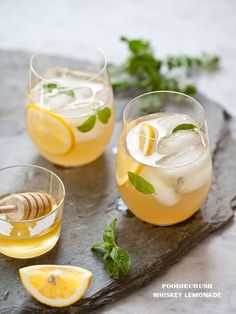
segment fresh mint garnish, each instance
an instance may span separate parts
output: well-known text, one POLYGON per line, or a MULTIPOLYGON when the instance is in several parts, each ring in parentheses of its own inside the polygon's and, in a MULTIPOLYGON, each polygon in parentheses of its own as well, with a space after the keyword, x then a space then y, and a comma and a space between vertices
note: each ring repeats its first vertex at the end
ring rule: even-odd
POLYGON ((119 270, 116 263, 112 258, 109 251, 103 255, 103 262, 107 273, 111 278, 116 280, 119 279, 119 270))
POLYGON ((131 264, 131 257, 128 252, 128 251, 120 247, 116 243, 116 225, 117 219, 114 219, 111 224, 105 227, 103 235, 103 242, 94 244, 91 250, 103 254, 103 261, 106 271, 110 277, 116 280, 128 274, 131 264))
POLYGON ((97 114, 98 112, 98 118, 102 123, 106 124, 108 121, 111 115, 111 111, 110 108, 106 107, 102 109, 98 109, 97 114))
POLYGON ((49 84, 44 84, 43 87, 44 91, 48 92, 52 92, 54 89, 58 89, 58 92, 62 94, 64 94, 71 97, 75 98, 75 94, 73 90, 64 91, 65 87, 59 86, 58 84, 54 83, 47 83, 49 84))
MULTIPOLYGON (((76 128, 81 132, 87 132, 91 130, 94 126, 96 121, 96 116, 95 114, 91 116, 81 125, 76 128)), ((108 121, 111 115, 111 110, 107 107, 106 107, 102 109, 97 111, 98 118, 102 123, 106 124, 108 121)))
POLYGON ((128 274, 130 266, 130 262, 131 262, 130 256, 127 250, 124 249, 117 246, 114 246, 110 254, 111 257, 116 264, 119 265, 124 275, 128 274))
POLYGON ((103 236, 103 240, 104 242, 109 244, 110 245, 115 245, 116 233, 116 219, 114 219, 110 225, 105 228, 103 236))
POLYGON ((170 55, 165 58, 161 58, 155 54, 150 41, 142 39, 132 39, 122 36, 121 41, 125 43, 128 49, 128 55, 126 60, 122 64, 110 66, 109 69, 112 81, 112 85, 115 92, 122 92, 134 88, 140 89, 146 91, 166 90, 177 91, 189 94, 190 95, 196 94, 197 90, 196 86, 190 83, 183 86, 180 82, 177 77, 173 77, 172 73, 176 69, 181 69, 184 74, 189 78, 195 70, 210 71, 218 69, 220 61, 219 57, 217 56, 204 53, 198 56, 176 55, 170 55))
POLYGON ((128 171, 128 176, 129 180, 134 187, 140 192, 144 194, 151 194, 155 193, 155 189, 151 183, 150 183, 142 177, 130 171, 128 171))
POLYGON ((47 83, 49 84, 44 84, 43 87, 44 90, 48 92, 52 92, 52 90, 58 88, 58 85, 55 83, 47 83))
POLYGON ((96 122, 96 115, 91 115, 83 124, 77 127, 77 129, 81 132, 85 133, 91 130, 91 128, 92 130, 96 122))
POLYGON ((64 93, 64 94, 73 98, 75 98, 75 94, 73 90, 69 90, 67 91, 63 91, 60 93, 64 93))
POLYGON ((172 130, 172 133, 174 133, 181 130, 191 130, 193 131, 198 128, 194 125, 192 124, 181 124, 177 126, 172 130))

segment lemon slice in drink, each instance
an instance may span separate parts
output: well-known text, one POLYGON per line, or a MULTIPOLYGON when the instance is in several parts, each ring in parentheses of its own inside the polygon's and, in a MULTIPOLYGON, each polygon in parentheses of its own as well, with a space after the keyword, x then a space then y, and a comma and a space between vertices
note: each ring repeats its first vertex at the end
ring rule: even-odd
POLYGON ((142 123, 139 130, 139 147, 142 152, 147 156, 152 154, 155 148, 157 135, 157 130, 153 127, 150 125, 146 123, 142 123))
POLYGON ((70 305, 74 303, 80 299, 85 293, 89 287, 92 276, 91 272, 85 269, 79 267, 71 266, 43 265, 37 265, 33 266, 25 267, 19 270, 20 277, 23 285, 30 294, 36 299, 40 302, 47 305, 57 307, 62 307, 70 305))
POLYGON ((27 107, 27 111, 26 120, 28 130, 33 140, 38 147, 43 150, 49 153, 58 154, 65 154, 69 152, 73 148, 75 141, 73 131, 69 125, 64 119, 49 111, 45 109, 33 104, 29 104, 27 107))

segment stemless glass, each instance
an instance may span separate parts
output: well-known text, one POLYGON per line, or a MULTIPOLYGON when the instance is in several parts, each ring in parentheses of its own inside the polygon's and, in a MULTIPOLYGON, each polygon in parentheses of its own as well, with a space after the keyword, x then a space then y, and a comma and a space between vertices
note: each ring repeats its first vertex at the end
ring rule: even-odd
POLYGON ((124 111, 116 163, 116 181, 122 198, 128 207, 137 217, 146 222, 157 225, 171 225, 185 220, 193 215, 201 206, 205 200, 208 193, 211 181, 212 165, 206 121, 204 109, 197 100, 181 93, 166 91, 158 91, 141 95, 128 103, 124 111))
POLYGON ((111 137, 114 125, 115 118, 113 94, 107 70, 107 63, 104 54, 101 50, 90 44, 73 42, 59 42, 50 44, 38 50, 32 57, 30 63, 30 73, 27 100, 28 99, 26 114, 27 129, 33 141, 42 155, 52 163, 67 167, 72 167, 86 164, 98 158, 103 152, 111 137))
POLYGON ((52 208, 49 213, 38 218, 25 220, 12 220, 5 214, 0 214, 0 253, 11 257, 20 258, 30 258, 42 255, 54 247, 58 240, 60 235, 65 193, 64 185, 58 176, 52 172, 42 167, 30 165, 17 165, 9 167, 0 170, 0 206, 5 204, 6 201, 11 194, 29 192, 37 192, 49 194, 53 200, 52 208))

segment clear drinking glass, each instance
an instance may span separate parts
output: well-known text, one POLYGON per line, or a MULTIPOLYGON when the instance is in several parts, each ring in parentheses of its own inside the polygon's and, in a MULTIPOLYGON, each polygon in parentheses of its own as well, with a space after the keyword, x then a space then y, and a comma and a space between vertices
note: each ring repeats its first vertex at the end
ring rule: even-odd
POLYGON ((45 253, 55 246, 58 240, 60 235, 65 193, 64 185, 58 176, 52 172, 42 167, 29 165, 19 165, 15 166, 9 167, 0 170, 0 206, 5 205, 7 200, 12 194, 29 193, 35 192, 40 193, 47 193, 53 200, 53 204, 50 212, 38 218, 23 220, 12 220, 5 214, 0 214, 0 253, 11 257, 20 258, 29 258, 38 256, 45 253))
POLYGON ((113 94, 107 70, 107 63, 103 52, 99 49, 92 45, 78 42, 61 42, 50 44, 38 50, 32 57, 30 63, 30 73, 27 100, 26 121, 29 134, 40 152, 45 158, 54 163, 62 166, 71 167, 86 164, 98 158, 103 152, 111 137, 114 125, 115 118, 113 94))
POLYGON ((180 93, 167 91, 159 91, 141 95, 128 103, 124 111, 116 163, 116 181, 122 198, 130 210, 143 221, 157 225, 171 225, 185 220, 191 216, 201 207, 208 193, 211 181, 212 169, 212 163, 206 122, 205 111, 198 101, 186 95, 180 93))

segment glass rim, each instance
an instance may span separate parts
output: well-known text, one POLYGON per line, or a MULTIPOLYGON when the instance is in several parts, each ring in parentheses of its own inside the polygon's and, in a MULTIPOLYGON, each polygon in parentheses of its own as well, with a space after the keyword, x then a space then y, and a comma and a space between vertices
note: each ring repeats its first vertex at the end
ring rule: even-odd
MULTIPOLYGON (((190 96, 180 92, 165 90, 157 90, 159 91, 154 91, 141 94, 132 99, 127 103, 123 112, 123 121, 125 125, 126 128, 140 136, 136 131, 132 130, 132 127, 130 127, 130 123, 128 123, 126 117, 127 111, 129 106, 139 99, 143 97, 145 97, 149 95, 160 94, 167 94, 178 95, 182 97, 186 98, 190 100, 200 108, 203 114, 203 117, 201 123, 197 126, 193 132, 199 132, 199 131, 203 126, 206 120, 206 113, 199 101, 198 101, 194 98, 190 96)), ((147 138, 149 137, 145 135, 141 135, 142 137, 147 138)), ((154 137, 152 138, 154 139, 158 139, 158 136, 154 137)), ((159 113, 166 113, 161 111, 160 111, 159 113)), ((149 115, 147 114, 146 114, 142 116, 149 115)), ((174 113, 177 114, 178 114, 178 112, 174 113)), ((151 113, 154 114, 156 113, 151 113)))
POLYGON ((37 218, 25 220, 16 220, 10 219, 0 218, 1 221, 19 223, 25 223, 39 221, 44 218, 51 215, 59 209, 63 203, 65 198, 65 187, 62 181, 59 176, 52 171, 44 167, 36 165, 26 164, 16 164, 18 165, 9 166, 3 167, 5 168, 0 168, 0 173, 7 170, 14 168, 36 168, 44 171, 51 174, 52 175, 59 181, 62 188, 63 192, 61 199, 59 203, 54 210, 47 214, 37 218))
POLYGON ((93 44, 87 42, 81 41, 53 41, 55 42, 50 42, 42 46, 33 53, 30 58, 30 69, 39 79, 49 83, 53 83, 57 82, 54 80, 50 80, 46 78, 37 72, 34 67, 34 59, 41 54, 42 51, 47 48, 53 46, 62 44, 71 45, 77 45, 88 46, 99 52, 103 59, 103 64, 101 70, 96 73, 95 75, 88 79, 83 81, 83 82, 87 82, 92 81, 98 77, 106 70, 107 66, 107 58, 103 50, 99 47, 93 44))

